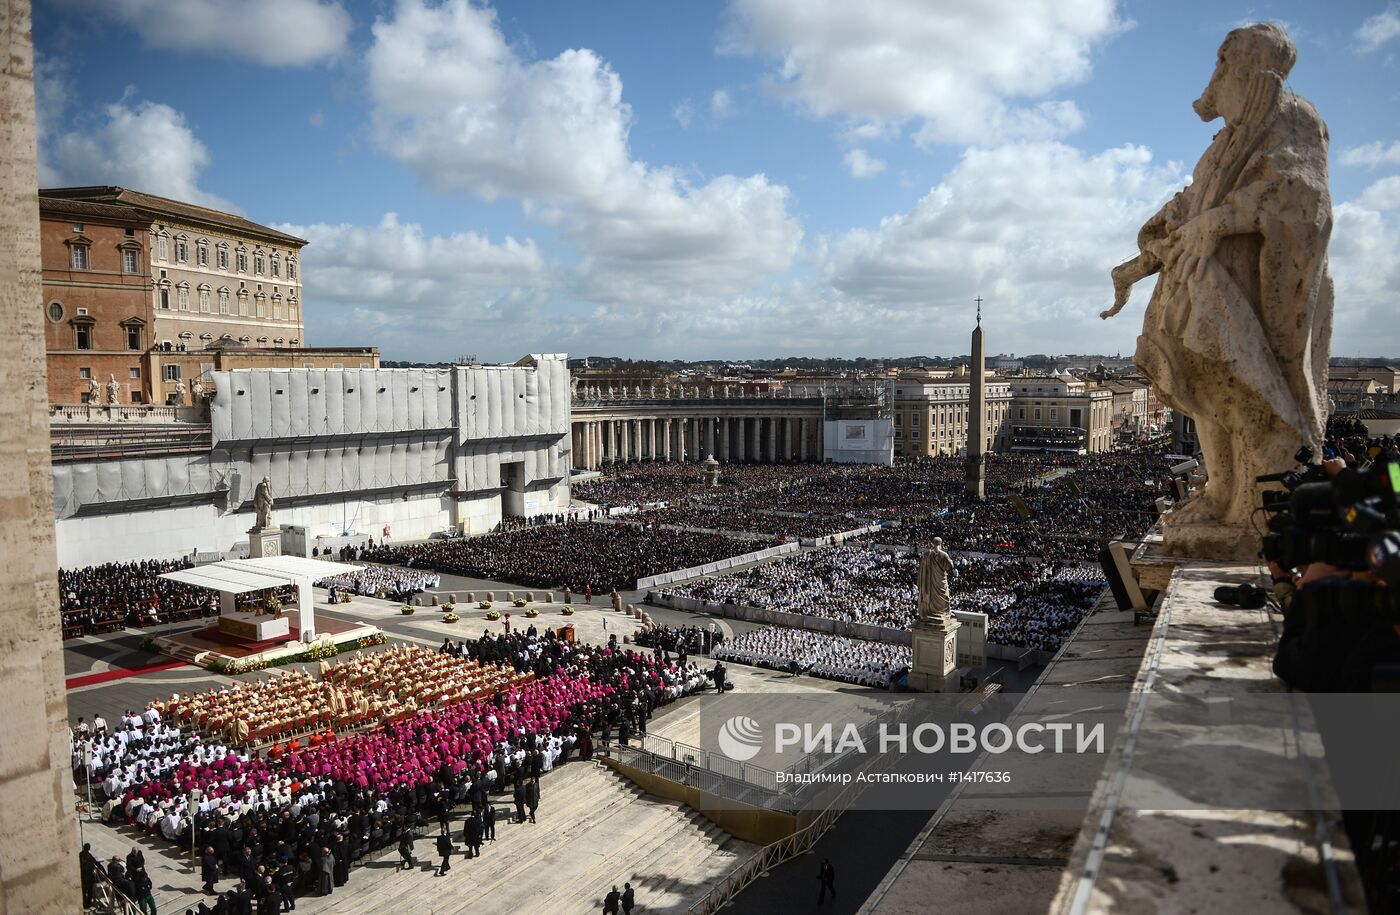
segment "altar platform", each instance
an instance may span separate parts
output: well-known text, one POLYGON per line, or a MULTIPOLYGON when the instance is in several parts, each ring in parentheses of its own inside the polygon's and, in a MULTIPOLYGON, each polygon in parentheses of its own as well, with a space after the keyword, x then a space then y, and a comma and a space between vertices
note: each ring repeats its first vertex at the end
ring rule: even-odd
MULTIPOLYGON (((301 643, 300 613, 296 610, 286 610, 282 615, 288 626, 287 635, 263 640, 245 638, 223 631, 218 623, 200 629, 154 638, 153 647, 162 653, 204 667, 257 656, 276 657, 283 654, 303 651, 311 646, 301 643)), ((347 622, 322 615, 315 620, 318 640, 330 640, 339 646, 382 633, 379 628, 363 622, 347 622)))

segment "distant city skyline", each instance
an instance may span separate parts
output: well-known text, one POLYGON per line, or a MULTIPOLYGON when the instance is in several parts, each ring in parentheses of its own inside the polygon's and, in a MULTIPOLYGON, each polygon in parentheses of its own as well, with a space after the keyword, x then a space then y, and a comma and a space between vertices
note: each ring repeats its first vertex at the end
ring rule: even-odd
POLYGON ((1000 7, 905 0, 735 0, 722 4, 499 4, 449 0, 285 0, 251 5, 230 0, 37 0, 34 12, 42 185, 115 184, 226 209, 311 240, 303 255, 306 340, 311 346, 379 345, 385 360, 445 361, 470 351, 487 361, 512 361, 524 352, 631 353, 640 358, 780 358, 773 353, 879 358, 912 350, 947 356, 965 350, 978 296, 983 296, 989 346, 1008 352, 1132 351, 1150 289, 1145 283, 1117 322, 1097 320, 1113 296, 1107 270, 1131 254, 1140 222, 1183 183, 1220 122, 1203 125, 1191 111, 1227 30, 1248 20, 1282 21, 1300 49, 1289 87, 1314 103, 1329 124, 1335 225, 1330 258, 1338 292, 1333 354, 1379 358, 1400 348, 1400 3, 1150 3, 1145 0, 1034 0, 1000 7))

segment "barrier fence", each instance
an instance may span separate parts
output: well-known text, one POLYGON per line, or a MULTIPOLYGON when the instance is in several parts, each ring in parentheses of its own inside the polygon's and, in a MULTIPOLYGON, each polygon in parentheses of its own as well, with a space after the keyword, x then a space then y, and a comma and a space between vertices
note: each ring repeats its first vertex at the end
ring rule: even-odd
POLYGON ((659 586, 712 574, 739 566, 797 552, 801 546, 795 542, 789 542, 765 549, 686 569, 640 579, 636 582, 636 590, 644 590, 659 586))

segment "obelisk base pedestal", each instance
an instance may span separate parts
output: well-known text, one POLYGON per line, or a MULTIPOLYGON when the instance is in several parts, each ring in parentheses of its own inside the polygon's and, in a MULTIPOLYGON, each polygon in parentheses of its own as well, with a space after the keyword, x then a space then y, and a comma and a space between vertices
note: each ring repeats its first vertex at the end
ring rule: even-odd
POLYGON ((956 663, 956 632, 961 624, 950 615, 919 619, 914 625, 912 632, 913 663, 907 678, 910 688, 924 692, 951 692, 957 690, 958 682, 956 663))

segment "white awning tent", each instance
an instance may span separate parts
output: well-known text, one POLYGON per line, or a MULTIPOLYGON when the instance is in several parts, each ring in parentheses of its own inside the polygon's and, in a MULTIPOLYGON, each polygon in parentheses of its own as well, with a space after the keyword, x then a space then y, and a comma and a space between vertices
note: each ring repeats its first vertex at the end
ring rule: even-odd
POLYGON ((298 604, 300 627, 303 640, 312 641, 315 637, 314 610, 312 587, 314 581, 343 573, 347 567, 340 564, 296 556, 279 555, 264 557, 225 561, 162 574, 160 577, 219 591, 221 595, 221 607, 230 611, 233 606, 233 595, 254 591, 281 587, 289 583, 297 585, 299 596, 298 604))

